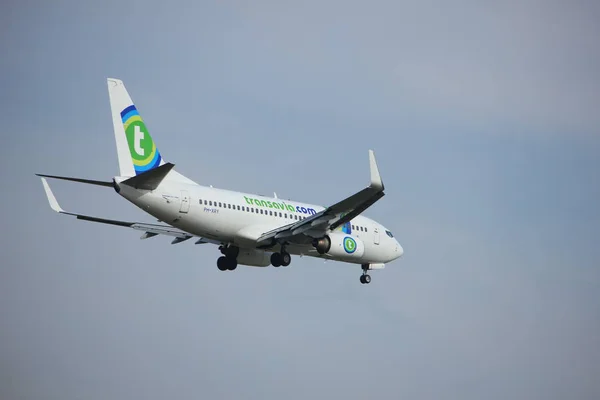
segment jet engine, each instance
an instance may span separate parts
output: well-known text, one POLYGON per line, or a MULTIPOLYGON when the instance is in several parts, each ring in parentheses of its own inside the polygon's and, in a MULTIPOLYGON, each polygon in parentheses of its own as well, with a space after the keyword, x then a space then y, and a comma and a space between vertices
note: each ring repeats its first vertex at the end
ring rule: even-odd
POLYGON ((363 242, 359 238, 340 232, 332 232, 327 235, 313 241, 313 245, 319 254, 327 254, 339 259, 356 259, 363 256, 365 247, 363 242))

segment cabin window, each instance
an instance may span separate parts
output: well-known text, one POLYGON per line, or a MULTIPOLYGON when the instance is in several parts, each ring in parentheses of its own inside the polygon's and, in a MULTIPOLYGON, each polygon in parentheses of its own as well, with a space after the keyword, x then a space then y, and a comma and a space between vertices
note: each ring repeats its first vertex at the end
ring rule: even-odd
POLYGON ((239 205, 237 205, 237 210, 240 211, 241 210, 239 205))
POLYGON ((220 202, 218 202, 218 206, 221 207, 222 207, 222 203, 220 202))
POLYGON ((351 227, 353 231, 355 228, 355 227, 352 223, 351 227))
POLYGON ((202 204, 203 203, 202 199, 199 199, 199 204, 202 204))
POLYGON ((281 218, 283 216, 281 212, 279 212, 279 217, 281 218))
POLYGON ((261 208, 260 210, 260 214, 263 214, 263 210, 261 208))
POLYGON ((206 200, 204 200, 204 205, 208 205, 208 201, 206 200))
POLYGON ((287 213, 285 213, 284 216, 284 218, 288 219, 287 218, 287 213))
POLYGON ((210 206, 212 206, 212 201, 209 201, 210 206))
POLYGON ((366 226, 364 229, 365 232, 368 232, 366 226))

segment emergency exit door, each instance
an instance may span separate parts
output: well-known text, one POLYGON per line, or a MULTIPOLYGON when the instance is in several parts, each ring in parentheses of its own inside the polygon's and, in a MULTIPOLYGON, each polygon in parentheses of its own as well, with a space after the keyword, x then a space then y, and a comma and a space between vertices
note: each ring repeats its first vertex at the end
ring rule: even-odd
POLYGON ((185 190, 182 190, 181 193, 180 209, 180 213, 186 213, 189 211, 190 205, 189 193, 185 190))

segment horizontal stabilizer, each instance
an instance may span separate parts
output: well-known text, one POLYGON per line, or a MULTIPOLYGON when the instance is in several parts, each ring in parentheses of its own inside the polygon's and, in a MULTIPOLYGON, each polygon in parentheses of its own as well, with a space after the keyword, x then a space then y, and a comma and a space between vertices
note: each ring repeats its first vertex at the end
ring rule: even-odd
POLYGON ((175 165, 171 163, 165 163, 165 164, 142 173, 133 177, 129 178, 121 183, 133 187, 137 189, 149 190, 153 190, 157 188, 165 177, 171 170, 175 165))
POLYGON ((110 187, 114 187, 114 185, 112 181, 102 181, 86 179, 69 177, 50 175, 40 174, 36 174, 37 176, 42 177, 57 179, 76 182, 95 185, 102 186, 110 187))

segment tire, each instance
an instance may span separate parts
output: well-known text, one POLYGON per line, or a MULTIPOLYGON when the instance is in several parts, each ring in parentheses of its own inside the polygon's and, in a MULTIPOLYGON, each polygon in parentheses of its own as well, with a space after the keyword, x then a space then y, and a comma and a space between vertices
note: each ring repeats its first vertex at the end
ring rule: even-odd
POLYGON ((228 263, 228 270, 232 271, 236 269, 238 265, 237 260, 235 259, 229 259, 229 258, 227 259, 228 263))
POLYGON ((229 262, 228 264, 228 259, 224 256, 220 257, 219 257, 217 261, 217 266, 220 271, 224 271, 228 270, 229 262))
POLYGON ((283 253, 281 253, 281 265, 285 267, 286 266, 290 265, 291 261, 291 256, 289 253, 285 252, 283 253))
POLYGON ((278 267, 282 265, 282 258, 280 253, 273 253, 270 259, 271 263, 274 267, 278 267))
POLYGON ((368 275, 364 275, 364 283, 368 284, 371 282, 371 278, 370 275, 366 274, 368 275))

